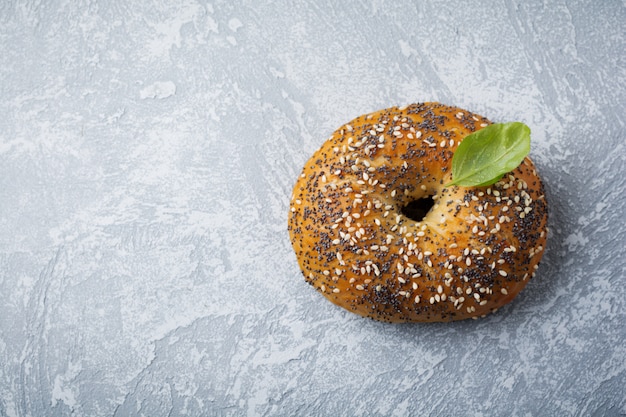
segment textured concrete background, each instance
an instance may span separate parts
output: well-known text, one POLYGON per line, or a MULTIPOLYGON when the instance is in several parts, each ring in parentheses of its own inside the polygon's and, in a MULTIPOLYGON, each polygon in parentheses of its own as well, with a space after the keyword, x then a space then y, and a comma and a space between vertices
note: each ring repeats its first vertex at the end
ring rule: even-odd
POLYGON ((625 222, 626 6, 621 1, 520 1, 440 2, 354 2, 312 1, 305 3, 220 1, 216 2, 38 1, 0 2, 0 416, 320 415, 351 416, 455 415, 578 416, 626 415, 626 241, 625 222), (326 302, 301 277, 286 231, 290 189, 304 162, 335 128, 359 114, 390 106, 432 100, 460 106, 496 121, 523 120, 533 129, 532 156, 545 180, 551 209, 551 237, 539 273, 515 302, 487 319, 450 324, 386 325, 356 317, 326 302))

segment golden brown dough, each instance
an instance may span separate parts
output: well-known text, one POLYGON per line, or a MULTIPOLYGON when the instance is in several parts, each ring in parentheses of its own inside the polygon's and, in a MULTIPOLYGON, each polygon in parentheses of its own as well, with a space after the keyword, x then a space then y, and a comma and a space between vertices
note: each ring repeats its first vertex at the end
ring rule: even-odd
POLYGON ((435 103, 422 103, 400 108, 393 107, 359 117, 338 129, 307 162, 293 189, 288 225, 292 243, 305 279, 332 302, 356 314, 387 322, 425 322, 458 320, 483 316, 510 302, 534 275, 546 242, 547 206, 542 183, 531 160, 527 157, 520 166, 490 187, 444 187, 451 179, 451 159, 456 148, 464 137, 490 123, 487 119, 458 108, 435 103), (410 202, 434 200, 434 205, 423 218, 408 218, 410 202))

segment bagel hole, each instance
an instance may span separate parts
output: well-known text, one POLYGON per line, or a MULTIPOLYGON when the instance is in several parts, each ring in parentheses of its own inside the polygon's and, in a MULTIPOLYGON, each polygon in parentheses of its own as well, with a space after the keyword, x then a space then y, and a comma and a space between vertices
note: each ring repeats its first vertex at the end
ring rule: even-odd
POLYGON ((422 221, 426 215, 434 205, 434 200, 430 197, 425 197, 410 202, 405 206, 401 208, 401 213, 412 220, 417 221, 422 221))

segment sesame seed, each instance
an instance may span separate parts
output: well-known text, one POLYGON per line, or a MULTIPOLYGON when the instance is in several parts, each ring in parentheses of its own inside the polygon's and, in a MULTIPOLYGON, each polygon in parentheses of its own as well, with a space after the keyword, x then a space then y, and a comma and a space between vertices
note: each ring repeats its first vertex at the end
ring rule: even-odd
POLYGON ((501 290, 500 290, 502 294, 507 295, 508 293, 507 289, 505 288, 501 288, 501 290))

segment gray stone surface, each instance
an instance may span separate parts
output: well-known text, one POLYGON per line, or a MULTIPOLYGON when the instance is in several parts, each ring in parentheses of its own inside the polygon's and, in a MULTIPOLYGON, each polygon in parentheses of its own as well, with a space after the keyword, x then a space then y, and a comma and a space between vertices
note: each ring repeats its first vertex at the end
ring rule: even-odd
POLYGON ((626 242, 625 221, 626 6, 621 1, 519 1, 436 2, 354 1, 267 2, 166 0, 153 2, 24 0, 0 3, 0 416, 153 416, 326 415, 330 416, 477 415, 609 416, 626 414, 626 242), (458 105, 498 121, 523 120, 533 131, 532 155, 546 183, 551 210, 549 243, 539 273, 514 303, 486 319, 449 324, 387 325, 356 317, 328 303, 303 281, 286 232, 291 186, 307 158, 337 126, 363 113, 394 105, 432 100, 458 105))

